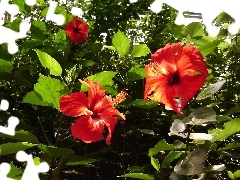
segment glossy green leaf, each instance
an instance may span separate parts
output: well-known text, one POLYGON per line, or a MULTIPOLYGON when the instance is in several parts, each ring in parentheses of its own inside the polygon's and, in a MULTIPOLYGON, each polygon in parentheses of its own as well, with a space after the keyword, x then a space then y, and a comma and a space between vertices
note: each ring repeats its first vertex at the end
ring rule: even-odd
POLYGON ((157 159, 152 156, 151 157, 151 163, 154 168, 158 171, 160 170, 160 164, 158 160, 159 159, 157 159))
POLYGON ((66 39, 66 34, 64 30, 60 30, 55 36, 55 42, 64 42, 66 39))
POLYGON ((223 41, 221 40, 214 40, 210 42, 204 44, 198 48, 202 55, 205 56, 206 56, 214 51, 217 46, 223 41))
POLYGON ((139 107, 145 109, 149 109, 157 107, 159 104, 159 103, 155 101, 147 100, 146 102, 142 99, 136 99, 133 103, 134 106, 139 107))
POLYGON ((148 48, 146 44, 140 44, 133 47, 133 53, 132 51, 133 57, 140 57, 145 56, 150 53, 151 53, 150 49, 148 48))
POLYGON ((145 68, 141 67, 138 65, 133 67, 127 72, 128 80, 134 81, 142 79, 146 78, 145 77, 145 68))
POLYGON ((15 131, 15 135, 13 136, 8 135, 4 134, 0 134, 1 139, 2 138, 5 138, 12 139, 20 141, 34 143, 38 143, 38 138, 33 134, 27 131, 26 131, 20 130, 22 131, 15 131))
MULTIPOLYGON (((114 81, 112 79, 117 73, 118 72, 108 71, 103 71, 101 72, 91 76, 87 76, 89 77, 85 78, 95 82, 98 82, 100 86, 112 86, 114 85, 114 81)), ((86 86, 88 85, 82 84, 81 89, 81 91, 87 91, 88 87, 86 86)))
POLYGON ((58 164, 57 168, 54 169, 53 174, 53 178, 57 177, 57 176, 61 171, 61 169, 65 166, 73 165, 82 166, 90 167, 93 165, 91 164, 97 161, 97 160, 90 158, 81 156, 73 155, 68 155, 70 156, 65 156, 61 158, 58 162, 58 164))
POLYGON ((229 177, 230 178, 234 180, 235 179, 234 175, 231 171, 227 171, 227 173, 229 177))
POLYGON ((34 85, 34 90, 41 95, 42 100, 47 103, 51 105, 53 107, 57 109, 59 108, 59 100, 61 96, 68 93, 68 90, 66 86, 60 81, 56 79, 50 77, 44 76, 40 74, 40 76, 38 80, 38 83, 34 85))
POLYGON ((214 134, 214 139, 213 137, 212 142, 220 140, 224 140, 230 136, 240 131, 240 120, 238 119, 234 119, 234 120, 226 122, 223 129, 217 129, 211 132, 215 133, 214 134))
POLYGON ((16 143, 11 143, 1 144, 0 147, 1 150, 0 153, 1 156, 10 154, 15 153, 19 152, 17 151, 25 150, 34 146, 37 146, 34 144, 23 142, 18 142, 16 143))
POLYGON ((23 170, 13 165, 12 161, 10 164, 11 168, 9 174, 8 172, 7 177, 11 178, 15 180, 21 180, 23 172, 23 170))
POLYGON ((166 157, 164 159, 162 163, 162 168, 168 168, 166 167, 170 166, 171 162, 176 159, 180 157, 183 152, 177 151, 170 151, 166 157))
POLYGON ((35 47, 36 47, 43 44, 42 40, 26 40, 25 42, 24 40, 23 46, 21 52, 21 53, 25 53, 34 48, 35 47))
POLYGON ((152 175, 140 173, 129 173, 131 174, 127 174, 119 176, 117 177, 127 178, 125 177, 138 179, 149 180, 154 180, 154 177, 152 175))
POLYGON ((32 92, 28 92, 24 98, 22 102, 23 103, 27 103, 35 105, 45 106, 49 106, 49 104, 43 101, 41 95, 40 96, 37 92, 33 91, 30 91, 32 92))
POLYGON ((182 31, 182 35, 186 37, 189 36, 192 38, 198 37, 202 37, 204 34, 203 28, 201 24, 202 23, 197 22, 193 22, 188 25, 184 27, 183 27, 182 31))
POLYGON ((234 172, 234 176, 235 178, 239 178, 240 176, 240 170, 238 170, 234 172))
POLYGON ((152 156, 158 154, 160 151, 173 150, 175 149, 175 146, 171 144, 169 144, 164 140, 162 140, 158 142, 154 147, 149 149, 149 153, 148 156, 152 156))
POLYGON ((221 88, 226 81, 224 80, 219 82, 218 82, 208 86, 208 87, 199 93, 196 99, 199 100, 201 100, 209 97, 221 89, 221 88))
POLYGON ((52 158, 55 158, 64 156, 68 155, 75 154, 74 151, 70 150, 72 149, 64 148, 56 147, 52 146, 48 146, 41 144, 40 145, 39 143, 38 148, 41 150, 48 156, 52 158))
POLYGON ((57 76, 60 76, 62 73, 62 69, 60 65, 56 60, 46 53, 39 50, 36 50, 36 52, 43 67, 48 68, 50 70, 50 74, 57 76))
POLYGON ((12 63, 11 61, 8 61, 0 59, 0 72, 11 72, 13 68, 12 63))
POLYGON ((118 32, 114 35, 112 39, 112 43, 116 50, 122 58, 124 56, 128 53, 130 46, 130 42, 129 40, 124 33, 122 33, 119 29, 118 32))

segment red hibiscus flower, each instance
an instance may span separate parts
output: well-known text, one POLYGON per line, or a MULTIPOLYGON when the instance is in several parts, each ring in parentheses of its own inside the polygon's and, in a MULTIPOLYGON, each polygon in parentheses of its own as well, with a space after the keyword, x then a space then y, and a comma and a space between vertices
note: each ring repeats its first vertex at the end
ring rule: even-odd
POLYGON ((88 97, 86 97, 86 94, 82 92, 77 92, 66 96, 62 96, 60 100, 60 111, 64 114, 73 117, 79 117, 74 123, 71 128, 71 132, 74 137, 83 141, 87 143, 95 142, 104 139, 102 134, 105 125, 108 129, 108 134, 106 140, 106 144, 110 146, 110 142, 113 131, 119 115, 125 120, 125 116, 116 109, 114 105, 121 102, 125 99, 126 93, 122 92, 114 99, 110 96, 105 95, 105 92, 103 88, 99 86, 99 83, 88 80, 83 81, 79 80, 88 86, 88 97))
POLYGON ((64 28, 65 32, 66 32, 73 43, 81 43, 85 40, 87 39, 88 35, 88 24, 84 21, 83 20, 76 17, 73 17, 73 21, 67 23, 66 27, 64 28))
POLYGON ((144 96, 144 101, 148 98, 162 103, 171 108, 178 114, 182 114, 182 110, 188 102, 197 92, 202 86, 204 82, 208 75, 206 65, 201 54, 194 46, 190 45, 182 47, 182 43, 177 43, 175 44, 168 44, 163 48, 156 51, 151 57, 153 61, 148 65, 145 66, 146 76, 146 82, 144 96), (179 103, 178 99, 181 99, 181 103, 179 103))

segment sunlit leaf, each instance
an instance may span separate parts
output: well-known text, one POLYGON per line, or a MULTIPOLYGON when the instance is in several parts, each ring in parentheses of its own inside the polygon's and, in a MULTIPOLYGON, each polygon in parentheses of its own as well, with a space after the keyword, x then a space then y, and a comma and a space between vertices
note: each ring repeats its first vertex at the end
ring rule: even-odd
POLYGON ((160 151, 173 150, 175 149, 174 145, 169 144, 164 140, 160 141, 154 146, 155 147, 149 149, 149 153, 148 156, 152 156, 158 154, 160 151))
POLYGON ((193 151, 184 159, 179 161, 177 165, 174 168, 174 172, 180 175, 192 175, 201 173, 203 171, 204 163, 205 162, 207 153, 206 150, 202 149, 198 149, 193 151))
POLYGON ((126 177, 138 179, 149 180, 154 180, 154 177, 148 174, 138 173, 129 173, 131 174, 127 174, 119 176, 117 177, 121 177, 126 178, 126 177))
POLYGON ((184 131, 186 128, 186 124, 181 121, 183 120, 175 119, 174 122, 173 122, 171 127, 170 128, 170 132, 176 133, 183 132, 184 132, 184 131))
POLYGON ((150 109, 158 106, 159 105, 158 102, 149 100, 145 102, 143 99, 136 99, 133 103, 134 106, 146 109, 150 109))
POLYGON ((15 135, 13 136, 8 135, 4 134, 0 134, 1 139, 2 138, 5 138, 12 139, 20 141, 34 143, 38 143, 38 138, 33 134, 27 131, 26 131, 20 130, 22 131, 15 131, 15 135))
POLYGON ((57 76, 60 76, 62 73, 62 69, 60 65, 56 60, 46 53, 39 50, 35 50, 43 67, 48 68, 50 70, 50 74, 57 76))
POLYGON ((220 90, 223 85, 226 81, 224 80, 213 84, 209 86, 205 89, 199 93, 196 99, 199 100, 201 100, 209 97, 215 93, 219 90, 220 90))
POLYGON ((221 41, 222 43, 222 40, 213 40, 213 41, 206 43, 199 47, 199 50, 203 56, 206 56, 214 51, 216 47, 220 44, 221 41))
POLYGON ((145 56, 150 53, 151 53, 150 49, 148 48, 146 44, 141 44, 134 46, 132 54, 133 54, 133 57, 140 57, 145 56))
MULTIPOLYGON (((117 73, 118 72, 108 71, 103 71, 94 75, 88 76, 86 79, 96 82, 98 82, 100 86, 112 86, 114 85, 114 81, 112 79, 117 73)), ((88 88, 87 85, 83 84, 81 86, 81 91, 86 92, 88 88)))
POLYGON ((145 68, 141 67, 138 65, 136 66, 131 68, 127 73, 128 79, 132 81, 143 79, 145 78, 145 68))
MULTIPOLYGON (((234 119, 234 120, 226 122, 223 129, 219 129, 212 131, 213 133, 215 136, 212 140, 212 142, 219 140, 224 140, 228 137, 240 131, 240 120, 238 119, 234 119)), ((210 134, 211 132, 211 131, 209 132, 210 134)))
POLYGON ((34 90, 41 95, 42 100, 50 105, 55 108, 58 109, 59 105, 59 100, 61 96, 68 93, 68 90, 66 86, 60 81, 56 79, 49 77, 44 76, 40 74, 40 76, 38 80, 38 83, 34 85, 34 90))
POLYGON ((32 92, 28 92, 24 98, 22 102, 23 103, 27 103, 35 105, 45 106, 49 106, 49 104, 43 101, 41 97, 41 95, 40 95, 36 92, 34 91, 30 91, 32 92))
POLYGON ((124 33, 122 33, 119 29, 118 32, 113 36, 112 41, 114 47, 121 57, 125 56, 128 52, 130 47, 130 42, 129 40, 124 33))
POLYGON ((202 27, 201 23, 197 22, 193 22, 188 25, 182 28, 182 35, 186 37, 189 35, 191 38, 200 37, 204 35, 203 27, 202 27))
POLYGON ((159 171, 160 167, 160 163, 159 163, 158 159, 155 158, 151 156, 151 163, 154 168, 158 171, 159 171))
POLYGON ((206 107, 201 107, 199 108, 198 108, 193 111, 185 118, 184 118, 183 122, 187 124, 203 124, 209 122, 215 122, 216 120, 216 115, 214 110, 210 108, 206 107))
POLYGON ((176 159, 180 157, 183 152, 177 151, 170 151, 166 157, 164 159, 162 163, 162 168, 168 168, 166 167, 170 166, 171 162, 176 159))
POLYGON ((11 143, 1 144, 0 147, 0 151, 1 149, 0 154, 1 156, 9 154, 16 153, 19 151, 24 150, 30 148, 34 146, 36 146, 36 144, 34 144, 23 142, 19 142, 15 143, 11 143))

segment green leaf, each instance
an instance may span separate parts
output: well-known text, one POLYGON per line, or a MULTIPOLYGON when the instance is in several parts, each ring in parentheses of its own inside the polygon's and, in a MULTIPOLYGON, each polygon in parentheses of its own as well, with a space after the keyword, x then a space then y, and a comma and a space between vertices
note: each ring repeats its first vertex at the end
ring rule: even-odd
POLYGON ((132 51, 133 57, 140 57, 145 56, 150 53, 151 53, 150 49, 148 48, 146 44, 140 44, 138 45, 133 47, 133 53, 132 51))
POLYGON ((148 156, 152 156, 158 154, 160 151, 173 150, 175 149, 175 146, 167 143, 165 140, 162 140, 158 142, 154 147, 149 149, 149 153, 148 156))
POLYGON ((134 106, 146 109, 149 109, 157 107, 159 104, 159 103, 155 101, 147 100, 146 102, 142 99, 136 99, 133 103, 134 106))
POLYGON ((234 172, 234 176, 235 178, 239 178, 240 176, 240 170, 238 170, 234 172))
POLYGON ((206 43, 199 47, 199 50, 203 56, 206 56, 214 51, 217 46, 223 41, 221 40, 213 40, 213 41, 206 43))
POLYGON ((130 166, 132 167, 128 167, 127 170, 132 172, 137 173, 144 172, 144 167, 134 166, 130 166))
POLYGON ((55 36, 55 42, 64 42, 66 39, 66 34, 64 30, 60 30, 55 36))
POLYGON ((35 105, 45 106, 49 106, 49 104, 43 101, 41 95, 40 96, 37 92, 33 91, 30 91, 32 92, 28 92, 24 98, 22 102, 23 103, 27 103, 35 105))
POLYGON ((234 120, 226 122, 224 125, 224 128, 222 130, 218 129, 214 131, 214 137, 211 141, 213 142, 219 140, 224 140, 228 137, 240 131, 240 120, 238 119, 234 119, 234 120))
POLYGON ((18 168, 15 166, 14 166, 12 162, 10 164, 11 168, 9 174, 8 172, 7 177, 11 178, 15 180, 21 180, 23 172, 22 169, 18 168))
POLYGON ((234 180, 235 179, 234 175, 231 171, 227 171, 229 178, 233 179, 234 180))
POLYGON ((151 163, 154 168, 158 171, 159 171, 160 167, 160 165, 158 159, 155 158, 151 156, 151 163))
POLYGON ((8 61, 0 59, 0 72, 11 72, 13 68, 12 63, 11 61, 8 61))
POLYGON ((231 149, 239 148, 240 146, 240 144, 235 142, 233 143, 227 144, 226 146, 218 149, 218 151, 225 151, 231 149))
POLYGON ((60 65, 56 60, 46 53, 39 50, 35 50, 43 67, 48 68, 50 70, 50 74, 57 76, 60 76, 62 73, 62 69, 60 65))
POLYGON ((220 122, 221 121, 230 121, 233 119, 231 117, 222 115, 217 115, 216 118, 216 120, 220 122))
POLYGON ((184 118, 182 122, 186 123, 187 124, 202 124, 210 122, 215 122, 216 120, 216 115, 214 110, 210 108, 206 107, 202 107, 198 108, 193 111, 185 118, 184 118))
POLYGON ((34 48, 35 47, 43 44, 42 40, 26 40, 25 42, 24 40, 23 46, 21 52, 22 53, 24 54, 25 53, 29 51, 29 50, 34 48))
POLYGON ((31 11, 31 7, 26 4, 25 1, 19 0, 13 0, 13 4, 15 4, 19 7, 19 11, 25 14, 29 13, 31 11))
POLYGON ((17 153, 18 151, 25 150, 34 146, 37 146, 34 144, 23 142, 18 142, 16 143, 11 143, 1 144, 0 147, 0 151, 1 149, 0 153, 1 157, 3 155, 13 154, 11 153, 17 153))
POLYGON ((38 148, 43 151, 46 155, 52 158, 55 158, 64 156, 68 155, 75 154, 74 151, 70 150, 72 149, 64 148, 56 147, 52 146, 48 146, 41 144, 37 146, 39 147, 38 148))
POLYGON ((96 63, 95 62, 91 60, 84 60, 79 63, 84 67, 87 67, 92 66, 96 63))
POLYGON ((31 30, 30 28, 31 32, 31 33, 38 34, 45 32, 47 30, 46 25, 44 21, 37 21, 33 20, 32 22, 31 20, 31 30))
POLYGON ((57 109, 59 108, 59 101, 61 96, 68 93, 68 89, 67 88, 62 82, 56 79, 49 77, 44 76, 40 74, 40 76, 38 80, 38 83, 34 86, 34 90, 41 95, 42 100, 47 103, 51 105, 53 107, 57 109))
POLYGON ((170 166, 171 162, 176 159, 180 157, 183 152, 177 151, 170 151, 166 157, 164 159, 162 163, 162 168, 168 168, 166 167, 170 166))
POLYGON ((85 157, 75 155, 71 155, 69 156, 65 156, 63 157, 59 160, 57 168, 54 169, 53 174, 53 178, 54 180, 61 171, 63 167, 64 169, 64 166, 71 165, 85 166, 89 167, 90 166, 91 168, 92 164, 91 166, 92 163, 97 161, 97 160, 85 157))
POLYGON ((37 137, 33 134, 27 131, 20 130, 22 131, 15 131, 15 135, 13 136, 8 135, 4 134, 0 134, 0 137, 3 138, 7 138, 16 140, 26 142, 34 143, 38 143, 38 141, 37 137))
MULTIPOLYGON (((112 79, 117 73, 118 72, 108 71, 103 71, 94 75, 89 76, 85 79, 88 79, 95 82, 98 82, 100 86, 112 86, 114 85, 114 81, 112 79)), ((83 84, 82 83, 81 90, 81 91, 86 92, 88 88, 87 85, 83 84)))
POLYGON ((202 23, 197 22, 193 22, 188 25, 184 27, 183 26, 182 35, 186 37, 188 36, 192 37, 191 38, 204 36, 204 33, 203 28, 201 24, 202 23))
POLYGON ((154 177, 152 175, 140 173, 129 173, 131 174, 127 174, 119 176, 117 177, 121 177, 126 178, 126 177, 138 179, 149 180, 154 180, 154 177))
POLYGON ((134 81, 138 80, 146 78, 145 77, 145 68, 143 68, 138 65, 134 67, 133 67, 127 72, 128 80, 134 81))
POLYGON ((224 80, 213 84, 209 86, 205 89, 199 93, 196 99, 199 100, 201 100, 209 97, 215 93, 219 90, 220 90, 223 85, 226 81, 224 80))
POLYGON ((118 31, 114 36, 112 39, 112 43, 116 50, 122 58, 124 56, 128 53, 130 46, 130 42, 128 38, 119 30, 118 31))

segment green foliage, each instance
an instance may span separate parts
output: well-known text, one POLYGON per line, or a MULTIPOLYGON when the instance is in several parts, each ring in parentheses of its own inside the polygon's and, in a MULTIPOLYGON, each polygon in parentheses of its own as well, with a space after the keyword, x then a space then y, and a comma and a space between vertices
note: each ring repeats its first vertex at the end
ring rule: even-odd
MULTIPOLYGON (((20 13, 13 22, 5 21, 5 26, 19 32, 19 26, 23 18, 30 18, 31 27, 27 37, 16 41, 20 51, 10 56, 7 44, 0 45, 0 99, 8 99, 10 104, 8 111, 0 111, 0 126, 7 126, 9 115, 17 116, 20 120, 15 136, 0 134, 1 144, 1 160, 11 164, 11 170, 8 176, 14 179, 20 179, 27 164, 16 161, 16 153, 21 150, 33 155, 35 163, 47 162, 50 166, 49 172, 40 174, 40 179, 114 179, 118 177, 129 179, 167 179, 174 177, 178 179, 188 179, 190 174, 192 179, 206 178, 235 179, 239 178, 239 134, 240 98, 239 94, 240 84, 240 65, 239 36, 227 33, 226 27, 235 20, 225 13, 221 13, 213 23, 222 27, 218 37, 210 37, 202 23, 194 22, 186 26, 174 24, 177 13, 173 8, 163 5, 161 13, 152 13, 148 7, 154 0, 140 1, 130 4, 129 1, 115 0, 102 1, 98 0, 72 2, 68 1, 65 5, 58 4, 54 14, 62 14, 65 18, 64 26, 58 26, 53 22, 45 20, 49 5, 46 0, 37 0, 37 4, 31 7, 21 0, 13 0, 19 7, 20 13), (176 42, 183 42, 187 45, 191 44, 198 48, 205 60, 209 74, 201 91, 188 102, 184 108, 182 116, 166 110, 163 104, 150 100, 144 101, 143 96, 145 85, 145 65, 149 64, 152 53, 163 47, 168 43, 172 44, 176 42), (117 110, 126 116, 126 121, 119 120, 114 127, 110 146, 105 146, 105 140, 87 144, 73 137, 71 133, 71 126, 79 117, 72 118, 64 115, 59 110, 59 100, 61 96, 80 91, 87 92, 87 86, 78 81, 87 79, 98 82, 108 94, 116 95, 124 89, 128 95, 125 101, 116 105, 117 110), (84 11, 83 18, 89 25, 88 39, 81 44, 72 43, 64 29, 66 23, 72 19, 71 7, 79 7, 84 11), (203 152, 209 152, 203 158, 203 152), (224 41, 230 39, 231 43, 224 41)), ((108 130, 104 127, 103 136, 107 138, 108 130)), ((92 116, 102 116, 101 112, 92 116)), ((98 125, 93 117, 96 127, 98 125)), ((103 101, 95 106, 100 106, 103 101)))
POLYGON ((43 67, 48 68, 50 72, 51 75, 60 76, 61 76, 62 72, 62 69, 60 65, 56 60, 46 53, 44 52, 42 52, 38 50, 36 50, 36 52, 43 67))
POLYGON ((145 56, 150 53, 151 53, 150 49, 148 48, 146 44, 140 44, 138 45, 133 47, 133 53, 132 51, 133 57, 140 57, 145 56))
POLYGON ((130 42, 128 38, 127 38, 119 29, 117 33, 116 33, 112 39, 112 43, 118 53, 119 53, 120 57, 122 57, 126 55, 127 55, 128 52, 130 47, 130 42))
MULTIPOLYGON (((41 96, 42 100, 50 106, 55 108, 58 109, 59 105, 59 100, 61 96, 68 93, 68 88, 60 81, 56 79, 50 77, 44 76, 40 74, 40 76, 38 80, 38 83, 34 85, 34 90, 41 96)), ((30 99, 30 102, 34 101, 36 97, 32 96, 34 99, 30 99)))
POLYGON ((154 180, 154 179, 151 175, 147 174, 139 173, 129 173, 131 174, 126 174, 118 177, 122 177, 127 178, 125 177, 138 179, 149 180, 154 180))

